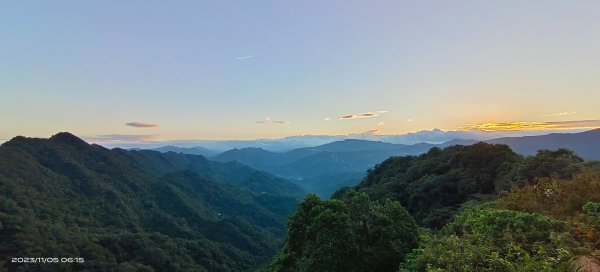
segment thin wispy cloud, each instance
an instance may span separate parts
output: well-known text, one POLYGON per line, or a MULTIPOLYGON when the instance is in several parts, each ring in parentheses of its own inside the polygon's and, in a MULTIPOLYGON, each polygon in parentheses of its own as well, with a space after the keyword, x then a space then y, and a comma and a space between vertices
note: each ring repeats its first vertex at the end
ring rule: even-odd
POLYGON ((406 122, 414 122, 414 120, 410 118, 405 119, 406 122))
POLYGON ((372 130, 367 131, 365 132, 357 134, 360 135, 365 136, 368 135, 378 135, 382 133, 382 131, 378 129, 374 129, 372 130))
POLYGON ((383 114, 389 112, 387 111, 377 111, 373 112, 369 112, 357 114, 352 114, 339 117, 338 120, 349 120, 366 118, 370 118, 380 116, 380 114, 383 114))
POLYGON ((264 120, 260 121, 254 121, 254 123, 263 124, 289 124, 292 122, 288 121, 276 120, 272 120, 271 118, 267 116, 264 120))
POLYGON ((326 121, 329 121, 333 118, 329 117, 327 117, 322 120, 326 121))
POLYGON ((245 56, 234 58, 237 60, 244 60, 256 57, 258 55, 247 55, 249 56, 245 56))
POLYGON ((495 122, 476 124, 469 124, 458 129, 460 130, 467 131, 483 131, 487 132, 500 131, 525 131, 546 130, 581 129, 591 129, 600 128, 600 120, 574 120, 572 121, 541 122, 495 122))
POLYGON ((560 116, 564 116, 576 114, 576 112, 559 112, 561 113, 556 113, 543 115, 541 116, 547 117, 560 116))
POLYGON ((127 126, 139 128, 145 128, 158 127, 158 125, 156 124, 147 123, 137 122, 131 122, 124 124, 127 126))
POLYGON ((380 122, 375 125, 380 126, 382 126, 386 123, 383 121, 380 122))

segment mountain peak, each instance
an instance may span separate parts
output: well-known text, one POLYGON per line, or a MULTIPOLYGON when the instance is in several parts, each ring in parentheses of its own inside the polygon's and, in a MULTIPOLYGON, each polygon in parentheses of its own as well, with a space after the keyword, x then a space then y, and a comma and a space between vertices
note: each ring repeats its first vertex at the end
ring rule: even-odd
POLYGON ((87 144, 86 142, 74 135, 68 132, 60 132, 50 137, 50 140, 57 142, 67 143, 76 144, 87 144))
POLYGON ((22 136, 19 135, 14 137, 8 141, 4 142, 1 146, 6 146, 15 145, 21 142, 23 142, 27 140, 29 138, 22 136))

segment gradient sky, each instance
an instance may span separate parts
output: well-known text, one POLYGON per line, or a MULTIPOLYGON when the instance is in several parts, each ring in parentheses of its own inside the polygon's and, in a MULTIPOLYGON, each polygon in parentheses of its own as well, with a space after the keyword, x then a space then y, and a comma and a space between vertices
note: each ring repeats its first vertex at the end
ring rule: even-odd
POLYGON ((496 123, 524 122, 525 126, 511 127, 542 129, 550 122, 589 120, 590 128, 600 124, 600 58, 600 1, 431 1, 265 1, 147 1, 54 1, 3 1, 0 5, 0 140, 19 135, 46 137, 60 131, 69 131, 82 136, 113 135, 149 135, 147 139, 233 139, 270 138, 306 134, 347 134, 375 130, 386 135, 436 128, 448 130, 497 128, 496 123))

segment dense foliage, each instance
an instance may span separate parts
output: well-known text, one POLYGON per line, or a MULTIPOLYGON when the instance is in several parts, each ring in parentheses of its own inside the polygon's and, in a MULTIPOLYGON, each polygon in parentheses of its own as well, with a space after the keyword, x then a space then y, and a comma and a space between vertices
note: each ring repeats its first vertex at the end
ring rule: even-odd
POLYGON ((426 239, 419 250, 415 250, 402 266, 402 270, 411 271, 548 271, 566 270, 570 264, 570 259, 573 255, 568 244, 561 235, 567 228, 566 224, 541 215, 508 210, 504 210, 491 207, 468 208, 457 216, 453 222, 445 227, 440 234, 434 235, 426 239))
POLYGON ((358 190, 367 192, 375 199, 394 199, 400 201, 422 226, 440 228, 452 217, 462 203, 472 199, 476 195, 494 194, 497 177, 502 170, 508 168, 519 159, 518 155, 511 151, 508 146, 479 143, 471 146, 453 146, 445 149, 433 148, 428 152, 418 157, 392 157, 369 171, 361 184, 357 185, 358 190))
POLYGON ((496 185, 496 192, 509 191, 514 186, 520 187, 538 182, 540 178, 557 177, 563 179, 571 179, 575 174, 580 173, 584 165, 583 160, 570 150, 562 149, 555 150, 557 151, 543 150, 538 151, 536 155, 522 158, 516 163, 511 165, 510 169, 503 172, 496 185))
POLYGON ((600 271, 600 203, 593 201, 598 201, 600 193, 600 178, 597 173, 586 171, 568 180, 544 178, 538 183, 514 190, 497 201, 464 209, 447 225, 440 231, 427 233, 421 237, 420 248, 412 252, 401 266, 402 271, 585 271, 600 271))
POLYGON ((271 266, 272 271, 396 271, 405 254, 417 246, 417 228, 416 224, 409 214, 398 202, 390 201, 383 203, 372 202, 366 194, 361 194, 351 191, 345 200, 320 200, 316 195, 310 195, 301 203, 296 212, 290 219, 288 223, 288 232, 284 248, 275 258, 271 266))
POLYGON ((301 195, 301 191, 293 191, 296 187, 288 182, 238 165, 212 164, 201 157, 168 153, 114 150, 88 144, 68 133, 60 133, 49 139, 34 139, 18 137, 0 146, 0 252, 0 270, 19 271, 233 271, 248 270, 266 263, 277 250, 284 235, 285 220, 298 201, 292 196, 301 195), (85 263, 47 264, 10 264, 11 257, 83 257, 85 263))
MULTIPOLYGON (((394 199, 400 201, 423 227, 442 228, 465 202, 480 202, 496 198, 498 194, 506 193, 513 187, 520 187, 537 182, 539 178, 555 176, 569 178, 580 172, 584 164, 583 160, 570 151, 562 149, 555 151, 540 150, 536 156, 523 157, 513 152, 508 146, 479 143, 469 146, 454 146, 443 149, 433 148, 427 153, 416 157, 391 157, 374 168, 369 170, 366 177, 355 189, 369 193, 375 200, 386 199, 394 199)), ((343 197, 342 190, 334 197, 343 197)))
MULTIPOLYGON (((455 146, 444 149, 435 148, 418 157, 392 157, 370 170, 362 182, 353 189, 369 194, 376 202, 399 200, 421 226, 428 227, 420 230, 419 247, 403 257, 404 261, 398 267, 402 271, 600 271, 600 196, 600 168, 598 162, 586 162, 569 150, 559 149, 554 151, 540 150, 536 155, 523 157, 512 152, 507 146, 479 143, 472 146, 455 146)), ((334 198, 349 201, 345 195, 348 189, 337 191, 334 198)))

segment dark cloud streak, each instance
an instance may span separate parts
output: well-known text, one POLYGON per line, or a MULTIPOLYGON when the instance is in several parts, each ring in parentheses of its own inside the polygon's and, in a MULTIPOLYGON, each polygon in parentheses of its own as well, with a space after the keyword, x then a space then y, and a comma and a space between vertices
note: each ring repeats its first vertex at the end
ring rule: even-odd
POLYGON ((365 118, 376 117, 380 115, 380 114, 387 113, 387 111, 377 111, 375 112, 369 112, 357 114, 352 114, 339 117, 338 120, 349 120, 365 118))
POLYGON ((158 127, 158 125, 156 124, 147 123, 137 122, 131 122, 124 124, 127 126, 139 128, 145 128, 158 127))

